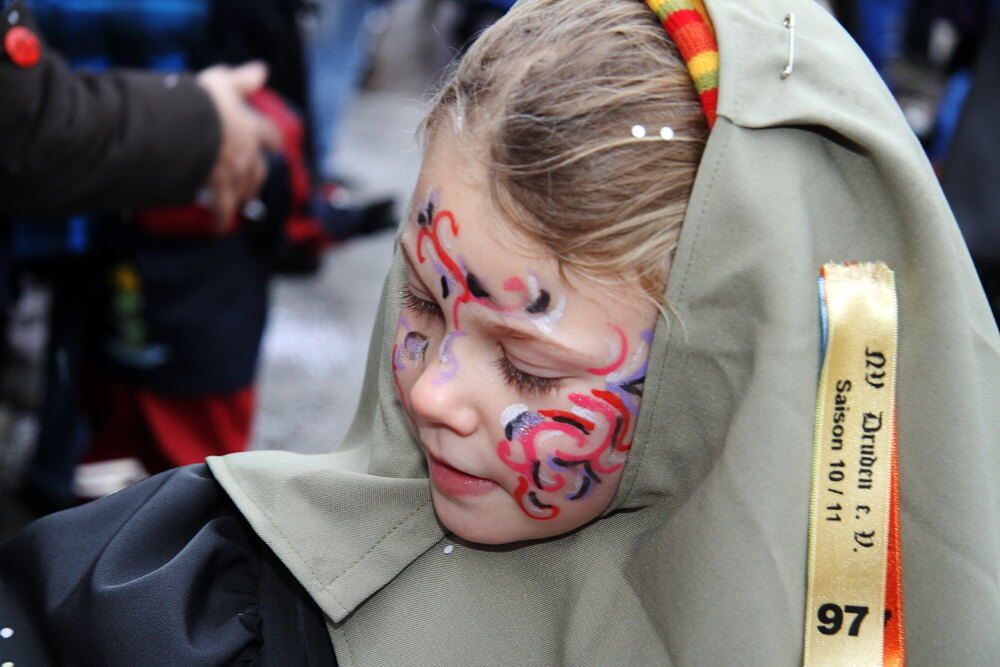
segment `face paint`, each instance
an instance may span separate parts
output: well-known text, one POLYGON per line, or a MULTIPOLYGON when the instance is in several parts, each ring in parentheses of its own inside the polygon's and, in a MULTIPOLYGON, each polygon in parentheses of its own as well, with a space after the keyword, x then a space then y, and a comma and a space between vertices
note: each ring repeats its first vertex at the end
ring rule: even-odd
POLYGON ((543 422, 544 420, 540 414, 526 411, 522 413, 509 422, 505 427, 505 435, 510 439, 520 438, 526 431, 543 422))
POLYGON ((633 352, 627 363, 617 370, 606 375, 606 389, 619 397, 633 416, 637 414, 647 372, 649 360, 649 354, 653 337, 653 330, 643 330, 640 336, 642 342, 633 352))
POLYGON ((528 315, 528 319, 544 333, 550 333, 565 313, 566 301, 565 296, 560 296, 552 307, 552 293, 539 287, 538 277, 530 273, 526 282, 516 276, 507 279, 503 284, 504 291, 520 291, 526 293, 527 303, 522 307, 501 305, 495 302, 491 294, 479 277, 465 266, 461 258, 453 257, 448 251, 451 246, 446 236, 440 233, 450 229, 451 235, 457 238, 461 229, 451 210, 438 210, 439 191, 434 190, 417 217, 418 232, 416 242, 417 257, 419 264, 426 261, 425 242, 429 242, 433 254, 432 265, 441 278, 442 301, 446 301, 452 294, 452 285, 456 286, 459 292, 452 306, 452 319, 456 330, 461 330, 459 311, 461 305, 472 302, 498 312, 514 314, 521 310, 528 315))
MULTIPOLYGON (((551 311, 529 319, 538 329, 544 333, 550 333, 553 331, 565 312, 566 304, 566 300, 564 296, 560 296, 555 307, 551 311)), ((542 293, 548 294, 546 291, 542 293)))
MULTIPOLYGON (((606 365, 588 369, 589 374, 605 377, 605 390, 593 389, 591 395, 569 394, 570 410, 551 409, 532 411, 522 404, 509 405, 500 416, 505 438, 497 443, 497 455, 506 466, 519 474, 515 497, 522 511, 533 519, 546 520, 559 516, 560 506, 547 496, 543 499, 539 494, 560 494, 562 499, 572 501, 586 498, 595 486, 602 483, 601 477, 619 469, 630 446, 624 443, 645 375, 646 346, 640 346, 630 358, 627 336, 619 326, 609 324, 617 337, 608 341, 610 354, 606 365), (565 443, 543 461, 538 457, 536 444, 557 437, 565 443)), ((480 278, 449 252, 441 231, 450 231, 451 236, 457 238, 461 229, 451 210, 439 210, 432 196, 417 216, 417 259, 421 264, 429 259, 424 249, 433 254, 432 265, 441 277, 442 301, 454 296, 451 313, 454 329, 445 335, 439 350, 439 358, 444 368, 434 382, 438 384, 451 380, 458 373, 458 361, 453 349, 454 341, 463 334, 459 318, 461 305, 474 303, 514 316, 519 312, 543 332, 551 332, 565 313, 566 301, 564 295, 554 299, 550 291, 542 287, 537 276, 530 272, 526 278, 510 277, 501 285, 506 292, 524 292, 525 299, 521 307, 499 306, 480 278)))
POLYGON ((551 307, 552 298, 550 292, 540 287, 538 278, 534 273, 530 273, 524 288, 527 293, 529 301, 523 310, 530 315, 530 320, 542 333, 551 333, 563 316, 566 305, 566 300, 564 296, 560 296, 556 303, 555 308, 551 307))
POLYGON ((537 314, 546 312, 550 306, 551 300, 551 296, 547 290, 541 290, 537 298, 530 303, 525 307, 525 311, 532 314, 537 314))
POLYGON ((523 281, 519 278, 515 277, 511 277, 504 282, 503 286, 504 290, 509 291, 526 291, 526 287, 523 281))
POLYGON ((466 283, 471 294, 478 299, 489 299, 490 295, 480 284, 478 279, 473 273, 469 272, 466 275, 466 283))
POLYGON ((417 215, 417 224, 423 227, 429 227, 435 216, 435 211, 439 206, 441 196, 440 189, 434 188, 428 194, 427 200, 417 215))
POLYGON ((606 367, 588 369, 588 373, 604 376, 617 370, 624 362, 628 352, 627 338, 621 328, 613 324, 609 325, 614 329, 618 336, 617 344, 613 339, 608 341, 609 347, 612 350, 610 363, 606 367))
POLYGON ((450 230, 451 235, 458 237, 460 229, 452 211, 444 210, 435 213, 436 208, 433 199, 429 201, 417 216, 418 231, 416 241, 417 261, 422 264, 428 259, 425 253, 425 245, 429 243, 435 257, 434 266, 441 275, 443 280, 457 286, 458 292, 452 305, 452 317, 453 325, 457 331, 461 331, 459 312, 461 305, 474 301, 493 309, 501 309, 490 301, 489 295, 474 274, 465 272, 459 262, 449 254, 441 234, 442 221, 445 229, 450 230))
MULTIPOLYGON (((407 404, 406 395, 401 386, 398 375, 399 371, 406 370, 406 366, 403 361, 399 344, 394 344, 392 354, 392 372, 394 384, 405 410, 407 404)), ((400 332, 405 332, 408 336, 410 332, 410 326, 407 318, 401 314, 397 328, 397 339, 400 332)))
POLYGON ((627 337, 620 327, 610 324, 619 339, 608 341, 611 349, 608 365, 587 371, 606 378, 606 389, 592 389, 589 395, 574 393, 567 397, 572 404, 571 410, 545 409, 532 412, 523 404, 510 405, 501 415, 505 438, 497 444, 497 454, 503 463, 520 475, 516 497, 523 512, 532 519, 545 520, 555 518, 560 512, 559 504, 539 493, 553 494, 560 492, 563 499, 573 501, 587 497, 602 480, 601 476, 613 473, 622 466, 631 444, 625 441, 636 412, 648 361, 648 349, 652 333, 645 331, 640 334, 643 342, 630 357, 627 337), (562 444, 543 462, 537 455, 537 447, 550 438, 560 438, 562 444))
POLYGON ((423 363, 429 340, 426 335, 418 331, 412 330, 408 319, 401 314, 397 328, 397 340, 402 333, 402 344, 394 344, 392 355, 392 367, 394 384, 405 409, 407 402, 399 380, 399 372, 407 370, 407 361, 423 363))
POLYGON ((459 367, 457 358, 452 348, 455 340, 465 335, 465 333, 457 330, 446 334, 439 348, 439 358, 444 368, 439 375, 434 381, 434 384, 440 384, 449 381, 457 374, 459 367))
POLYGON ((417 331, 410 331, 405 335, 403 347, 403 354, 411 361, 423 361, 424 355, 429 342, 428 337, 417 331))

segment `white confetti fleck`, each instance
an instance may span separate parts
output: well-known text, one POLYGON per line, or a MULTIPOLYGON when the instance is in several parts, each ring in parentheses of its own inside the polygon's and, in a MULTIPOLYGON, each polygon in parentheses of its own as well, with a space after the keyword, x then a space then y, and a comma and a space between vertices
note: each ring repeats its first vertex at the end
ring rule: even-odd
POLYGON ((3 627, 5 628, 0 629, 0 638, 7 639, 14 635, 14 630, 8 627, 3 627))
POLYGON ((450 554, 452 553, 454 549, 453 545, 446 545, 443 550, 445 554, 450 554))

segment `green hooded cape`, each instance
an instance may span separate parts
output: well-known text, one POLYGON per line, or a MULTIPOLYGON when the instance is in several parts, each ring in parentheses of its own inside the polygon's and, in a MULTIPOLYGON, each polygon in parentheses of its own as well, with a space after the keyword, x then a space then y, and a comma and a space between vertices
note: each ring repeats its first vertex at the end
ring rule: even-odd
POLYGON ((906 638, 911 664, 987 664, 1000 657, 1000 453, 996 402, 1000 394, 1000 340, 963 242, 923 152, 885 86, 850 37, 819 6, 800 0, 708 0, 720 48, 719 116, 697 174, 667 293, 682 325, 658 326, 631 456, 616 499, 605 516, 567 536, 491 549, 456 541, 443 533, 433 514, 424 461, 393 388, 390 365, 402 270, 399 256, 386 285, 372 340, 360 409, 347 438, 334 454, 306 456, 280 452, 255 452, 210 459, 212 471, 263 540, 273 549, 324 611, 341 664, 793 664, 801 662, 812 447, 820 339, 816 282, 819 266, 829 261, 885 261, 895 268, 899 307, 898 429, 906 638), (796 13, 794 74, 784 80, 790 33, 781 24, 790 10, 796 13))

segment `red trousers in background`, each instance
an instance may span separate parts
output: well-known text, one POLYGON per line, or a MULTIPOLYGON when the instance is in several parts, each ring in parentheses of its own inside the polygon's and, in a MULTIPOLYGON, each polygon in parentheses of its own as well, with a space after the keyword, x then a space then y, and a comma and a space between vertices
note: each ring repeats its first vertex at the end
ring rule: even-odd
POLYGON ((78 496, 97 497, 124 487, 142 477, 179 466, 202 462, 208 456, 244 451, 249 442, 255 399, 253 386, 229 393, 194 396, 177 396, 146 389, 123 379, 102 379, 88 383, 86 400, 92 429, 91 445, 77 474, 78 496), (94 470, 99 471, 100 481, 92 484, 94 470), (121 461, 129 461, 127 468, 121 465, 121 461))

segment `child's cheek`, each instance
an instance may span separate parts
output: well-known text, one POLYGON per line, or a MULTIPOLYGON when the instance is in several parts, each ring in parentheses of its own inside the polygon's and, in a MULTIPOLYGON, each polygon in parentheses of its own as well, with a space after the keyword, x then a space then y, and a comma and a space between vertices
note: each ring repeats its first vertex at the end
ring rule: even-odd
POLYGON ((630 446, 631 414, 617 396, 598 386, 571 393, 551 401, 547 407, 519 405, 507 406, 499 419, 504 425, 503 438, 498 441, 496 452, 502 463, 517 475, 517 483, 514 495, 524 513, 535 520, 554 519, 565 511, 575 514, 583 510, 583 506, 603 508, 616 486, 630 446))

